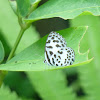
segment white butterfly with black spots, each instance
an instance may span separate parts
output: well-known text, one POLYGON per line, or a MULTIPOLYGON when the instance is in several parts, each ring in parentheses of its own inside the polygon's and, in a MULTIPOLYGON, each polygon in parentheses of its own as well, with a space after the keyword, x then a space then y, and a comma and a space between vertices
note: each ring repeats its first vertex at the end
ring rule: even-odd
POLYGON ((75 59, 75 54, 74 50, 69 47, 67 47, 67 44, 63 37, 60 35, 58 34, 60 33, 52 32, 48 35, 47 41, 46 39, 45 52, 45 58, 44 63, 47 63, 48 65, 55 66, 67 66, 72 65, 75 59))

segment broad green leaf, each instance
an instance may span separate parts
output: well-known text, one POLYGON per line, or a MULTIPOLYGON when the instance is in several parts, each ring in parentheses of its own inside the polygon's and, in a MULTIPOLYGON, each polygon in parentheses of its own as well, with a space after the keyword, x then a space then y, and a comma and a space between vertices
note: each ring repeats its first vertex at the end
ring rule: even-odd
MULTIPOLYGON (((4 37, 7 44, 8 46, 9 44, 9 48, 10 46, 12 50, 12 46, 13 47, 16 40, 16 36, 17 37, 20 30, 20 28, 17 17, 16 16, 11 8, 11 6, 9 4, 8 0, 1 0, 0 5, 0 35, 1 33, 3 37, 4 37), (5 4, 5 9, 3 9, 3 8, 5 4), (2 20, 3 19, 5 20, 2 20)), ((30 27, 30 28, 26 30, 20 42, 20 44, 19 44, 17 49, 16 52, 17 53, 21 51, 27 47, 27 46, 31 45, 31 44, 39 39, 39 35, 35 28, 36 27, 30 27)))
POLYGON ((9 88, 3 85, 2 86, 0 89, 0 99, 3 100, 20 100, 22 99, 18 98, 17 94, 15 92, 11 92, 9 88))
POLYGON ((100 98, 100 85, 99 87, 100 83, 100 42, 99 44, 100 38, 99 39, 100 35, 100 19, 99 17, 91 16, 93 15, 89 15, 87 16, 80 16, 74 19, 75 20, 70 20, 71 26, 74 26, 87 25, 89 26, 87 33, 86 38, 82 40, 81 46, 85 45, 84 46, 84 47, 81 48, 81 52, 82 51, 86 50, 86 46, 90 48, 91 50, 91 55, 94 56, 94 60, 90 63, 84 66, 83 65, 81 69, 81 67, 79 68, 78 66, 78 72, 82 88, 83 88, 85 93, 87 94, 85 100, 99 100, 100 98), (87 41, 86 39, 87 37, 87 41))
POLYGON ((18 10, 21 16, 25 17, 28 13, 30 8, 30 0, 16 0, 17 4, 18 10))
POLYGON ((3 61, 5 53, 4 54, 4 49, 2 44, 0 40, 0 63, 3 61))
POLYGON ((47 66, 43 63, 44 59, 44 53, 45 45, 47 37, 48 36, 46 36, 42 38, 38 41, 17 55, 6 64, 4 64, 0 65, 0 70, 4 70, 17 71, 42 71, 47 70, 60 69, 72 67, 77 66, 84 64, 85 64, 91 61, 92 59, 89 60, 88 57, 88 51, 84 53, 83 54, 79 52, 79 45, 80 41, 83 37, 84 33, 85 34, 87 27, 72 27, 74 28, 70 28, 63 30, 59 31, 60 34, 64 37, 67 42, 68 46, 72 48, 73 50, 74 48, 75 54, 75 63, 74 61, 73 65, 62 67, 52 67, 52 66, 48 68, 47 67, 49 66, 47 66))
POLYGON ((67 87, 66 83, 67 84, 66 76, 63 74, 62 70, 55 70, 57 71, 38 72, 27 72, 27 75, 30 81, 35 89, 43 100, 68 100, 66 99, 71 100, 75 100, 76 98, 75 99, 75 94, 76 93, 72 92, 72 88, 71 87, 67 87))
POLYGON ((91 13, 92 14, 98 16, 96 15, 100 15, 100 0, 49 0, 49 1, 39 7, 33 12, 32 13, 27 20, 31 22, 34 21, 42 19, 50 18, 55 17, 60 17, 64 19, 70 19, 74 18, 79 15, 83 12, 86 11, 91 13))

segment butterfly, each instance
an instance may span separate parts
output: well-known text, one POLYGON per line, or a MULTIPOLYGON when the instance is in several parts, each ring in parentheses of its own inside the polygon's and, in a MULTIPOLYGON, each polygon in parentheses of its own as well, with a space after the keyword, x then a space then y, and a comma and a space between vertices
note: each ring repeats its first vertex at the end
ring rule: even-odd
POLYGON ((64 38, 58 33, 52 31, 52 33, 51 31, 47 38, 45 48, 45 58, 44 63, 47 63, 47 65, 54 66, 67 66, 72 65, 75 59, 75 54, 74 50, 69 47, 67 47, 67 44, 64 38))

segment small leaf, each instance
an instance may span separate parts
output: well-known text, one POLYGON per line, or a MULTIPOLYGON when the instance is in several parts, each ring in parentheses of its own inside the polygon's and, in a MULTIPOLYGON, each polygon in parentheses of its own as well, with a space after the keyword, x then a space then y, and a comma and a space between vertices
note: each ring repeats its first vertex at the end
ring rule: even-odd
POLYGON ((12 8, 15 13, 16 15, 17 13, 17 5, 16 0, 9 0, 10 4, 12 8))
POLYGON ((59 31, 60 34, 64 37, 67 42, 67 46, 71 47, 75 52, 75 63, 74 61, 73 65, 62 67, 57 67, 53 66, 47 67, 49 66, 45 67, 47 66, 43 63, 44 59, 44 55, 45 45, 47 37, 47 34, 46 36, 42 38, 38 41, 30 46, 20 53, 13 58, 6 64, 4 64, 0 65, 0 70, 18 71, 42 71, 46 70, 61 69, 72 67, 73 67, 85 64, 90 62, 92 59, 89 60, 88 57, 88 51, 83 54, 79 52, 79 45, 80 41, 85 33, 87 29, 87 27, 72 27, 74 28, 70 28, 59 31))
POLYGON ((96 15, 100 15, 100 0, 49 0, 49 1, 39 7, 33 12, 32 13, 29 17, 29 18, 25 20, 31 21, 29 22, 36 21, 42 19, 50 18, 55 17, 60 17, 64 19, 70 19, 74 18, 84 12, 85 11, 93 13, 91 14, 98 16, 96 15))
POLYGON ((3 61, 5 53, 4 54, 4 49, 2 44, 0 40, 0 63, 3 61))
POLYGON ((21 16, 25 17, 28 13, 30 8, 30 0, 16 0, 17 4, 18 10, 21 16))

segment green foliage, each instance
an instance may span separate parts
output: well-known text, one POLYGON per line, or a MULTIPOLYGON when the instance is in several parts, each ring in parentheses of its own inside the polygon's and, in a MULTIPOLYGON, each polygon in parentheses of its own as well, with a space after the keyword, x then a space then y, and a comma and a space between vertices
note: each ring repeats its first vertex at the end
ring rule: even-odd
POLYGON ((50 18, 55 17, 60 17, 64 19, 72 19, 79 15, 85 11, 87 11, 93 14, 94 15, 100 15, 100 0, 90 0, 92 1, 88 0, 58 0, 60 1, 56 0, 50 0, 38 8, 33 12, 32 13, 27 20, 31 22, 34 21, 42 19, 50 18))
POLYGON ((44 100, 66 100, 67 97, 69 100, 75 100, 75 98, 76 98, 74 93, 72 93, 72 89, 67 87, 66 84, 67 84, 66 77, 63 73, 62 70, 58 70, 56 71, 40 72, 33 72, 35 73, 31 72, 27 72, 28 78, 29 78, 31 83, 32 83, 33 87, 35 87, 36 90, 42 98, 44 100))
POLYGON ((4 84, 0 89, 0 99, 3 100, 22 100, 19 98, 18 97, 15 92, 11 92, 9 88, 4 86, 4 84))
POLYGON ((4 55, 4 49, 2 44, 0 40, 0 63, 3 61, 5 53, 4 55))
POLYGON ((77 66, 80 65, 90 62, 93 59, 88 60, 88 52, 84 53, 85 54, 80 54, 79 51, 79 45, 80 41, 85 33, 87 28, 88 27, 80 27, 76 28, 71 28, 59 31, 59 32, 67 41, 68 46, 74 49, 75 53, 75 63, 74 61, 73 65, 68 66, 64 67, 50 67, 46 69, 45 66, 44 62, 43 64, 44 58, 44 54, 45 42, 47 38, 47 36, 44 37, 26 49, 13 58, 12 60, 7 63, 9 64, 0 65, 1 66, 0 69, 1 70, 19 71, 40 71, 52 69, 52 70, 55 69, 59 69, 77 66))
POLYGON ((9 85, 9 86, 12 90, 17 92, 17 94, 20 94, 18 95, 24 98, 29 98, 27 99, 34 97, 35 97, 35 90, 34 89, 29 81, 29 79, 24 76, 25 74, 26 73, 14 72, 8 72, 8 73, 5 78, 4 81, 5 85, 9 85), (11 81, 8 81, 9 80, 11 81))
MULTIPOLYGON (((99 42, 100 32, 99 28, 100 24, 100 20, 99 17, 89 16, 85 15, 96 15, 96 16, 100 15, 100 0, 49 0, 41 6, 37 7, 39 2, 43 0, 9 0, 12 7, 10 7, 7 0, 1 0, 0 3, 0 38, 6 50, 4 51, 9 51, 12 48, 17 48, 17 50, 13 52, 9 61, 6 64, 6 60, 0 66, 0 86, 3 82, 3 80, 7 72, 2 70, 13 71, 28 71, 23 74, 20 72, 9 72, 8 76, 5 79, 4 83, 10 87, 10 88, 3 86, 0 89, 0 100, 20 100, 15 93, 16 91, 20 97, 24 100, 38 100, 39 98, 43 100, 67 100, 65 99, 72 100, 99 100, 100 98, 99 94, 100 90, 99 86, 100 82, 100 75, 99 73, 100 69, 99 64, 100 66, 100 49, 99 42), (70 20, 70 24, 71 28, 66 29, 58 31, 65 39, 67 41, 67 45, 72 48, 75 52, 75 61, 73 65, 64 67, 48 66, 43 63, 44 59, 44 51, 47 35, 39 40, 39 33, 36 31, 35 26, 29 27, 33 22, 41 19, 45 19, 49 18, 58 17, 65 19, 72 19, 78 16, 80 17, 73 20, 70 20), (20 29, 24 29, 25 33, 26 34, 20 33, 20 35, 24 34, 21 40, 19 45, 15 45, 16 38, 20 29), (76 73, 76 69, 78 76, 76 82, 70 83, 68 78, 71 74, 76 73), (83 97, 79 98, 81 96, 76 96, 77 90, 80 86, 84 92, 83 97), (15 16, 11 8, 13 8, 17 16, 15 16), (91 58, 94 57, 94 60, 90 63, 89 63, 92 59, 91 58), (74 66, 79 66, 85 65, 77 68, 74 66), (11 92, 10 89, 11 88, 15 92, 11 92), (72 67, 75 67, 75 70, 72 70, 72 67), (90 26, 89 27, 88 31, 86 26, 90 26), (89 59, 88 58, 88 53, 90 54, 89 59), (90 48, 90 53, 89 53, 88 49, 90 48), (48 71, 52 69, 54 71, 48 71), (41 72, 36 72, 37 71, 43 71, 41 72), (18 16, 18 21, 16 20, 18 16), (7 46, 5 47, 5 42, 7 46), (29 72, 33 70, 34 72, 29 72), (87 63, 89 64, 83 65, 87 63), (69 72, 70 74, 68 74, 68 70, 69 72), (54 70, 59 69, 61 70, 54 70), (66 73, 63 72, 66 71, 66 73), (19 26, 18 24, 19 21, 19 26)), ((0 53, 0 61, 2 61, 4 57, 4 52, 0 53)), ((3 50, 1 42, 0 43, 0 50, 3 50)), ((8 58, 6 54, 5 59, 8 58)), ((74 80, 71 77, 70 80, 74 80)), ((10 52, 6 52, 7 54, 10 52)))
MULTIPOLYGON (((0 34, 2 34, 6 41, 7 45, 11 48, 13 48, 14 44, 15 41, 17 36, 18 36, 18 33, 20 29, 17 19, 17 18, 13 12, 9 4, 8 0, 2 0, 2 2, 0 4, 0 34), (6 6, 6 9, 3 9, 4 5, 6 6), (1 19, 5 18, 5 21, 1 19), (4 17, 7 16, 9 17, 4 17)), ((16 51, 16 53, 18 53, 23 50, 34 42, 38 40, 39 39, 39 35, 35 28, 36 27, 29 27, 31 28, 27 29, 22 38, 18 47, 16 51)))
POLYGON ((99 42, 100 32, 99 28, 100 24, 100 19, 99 17, 95 17, 90 15, 86 16, 82 16, 78 17, 75 19, 70 21, 72 26, 88 25, 89 27, 88 32, 87 30, 87 34, 83 40, 81 44, 81 46, 84 45, 84 49, 83 47, 79 49, 81 49, 81 51, 85 51, 86 50, 86 46, 88 46, 88 49, 90 46, 91 52, 91 56, 94 56, 94 60, 90 63, 86 65, 81 68, 78 68, 79 75, 80 79, 81 86, 83 87, 85 92, 88 96, 87 95, 85 100, 99 100, 100 98, 99 92, 100 90, 99 86, 100 80, 100 72, 99 74, 100 69, 99 64, 100 66, 100 60, 99 62, 100 56, 100 46, 98 40, 99 42), (88 39, 86 43, 86 38, 88 39))

